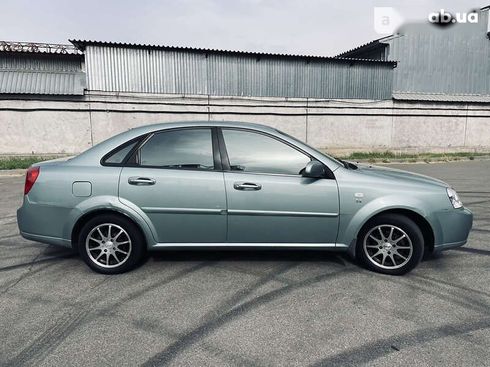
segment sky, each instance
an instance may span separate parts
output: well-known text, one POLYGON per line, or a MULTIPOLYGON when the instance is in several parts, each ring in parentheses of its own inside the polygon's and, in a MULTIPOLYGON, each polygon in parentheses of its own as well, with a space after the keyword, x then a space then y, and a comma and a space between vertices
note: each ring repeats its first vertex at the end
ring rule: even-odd
POLYGON ((67 43, 69 39, 78 39, 137 43, 263 52, 332 56, 380 37, 374 30, 374 7, 393 7, 405 21, 426 20, 429 13, 442 8, 450 12, 465 12, 490 4, 490 0, 444 0, 378 1, 370 0, 177 0, 172 1, 162 0, 77 0, 0 0, 0 40, 57 43, 67 43))

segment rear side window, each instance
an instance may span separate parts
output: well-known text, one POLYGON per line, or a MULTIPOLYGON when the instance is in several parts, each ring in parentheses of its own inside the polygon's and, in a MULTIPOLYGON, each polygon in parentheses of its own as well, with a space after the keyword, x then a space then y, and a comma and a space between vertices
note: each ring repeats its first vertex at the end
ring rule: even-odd
POLYGON ((211 128, 200 128, 198 129, 188 129, 165 131, 154 134, 140 149, 139 154, 139 165, 166 168, 214 170, 214 164, 211 128))
POLYGON ((109 164, 121 164, 123 163, 125 158, 136 145, 139 141, 135 141, 129 144, 127 143, 116 149, 116 151, 114 152, 106 158, 105 157, 104 163, 109 164))

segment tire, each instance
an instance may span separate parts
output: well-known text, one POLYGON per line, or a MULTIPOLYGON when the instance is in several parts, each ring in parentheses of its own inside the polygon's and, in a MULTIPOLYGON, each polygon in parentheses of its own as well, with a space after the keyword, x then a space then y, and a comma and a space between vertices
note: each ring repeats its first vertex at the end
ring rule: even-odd
POLYGON ((383 214, 374 218, 364 225, 360 232, 357 240, 356 257, 363 266, 373 271, 385 274, 394 275, 402 275, 407 273, 414 269, 422 259, 424 252, 424 240, 423 235, 419 227, 410 219, 405 216, 398 214, 383 214))
POLYGON ((78 249, 81 256, 88 266, 93 270, 99 273, 106 274, 117 274, 129 271, 137 267, 144 256, 146 252, 146 244, 143 236, 139 228, 131 221, 122 216, 113 214, 103 214, 90 219, 81 229, 78 240, 78 249))

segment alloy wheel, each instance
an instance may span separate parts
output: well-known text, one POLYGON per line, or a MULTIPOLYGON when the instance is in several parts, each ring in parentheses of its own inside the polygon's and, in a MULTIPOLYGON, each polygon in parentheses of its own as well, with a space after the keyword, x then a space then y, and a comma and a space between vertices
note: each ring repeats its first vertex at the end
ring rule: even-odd
POLYGON ((87 253, 91 261, 92 261, 97 265, 104 268, 114 268, 120 266, 127 261, 130 256, 132 248, 132 243, 129 234, 119 225, 112 223, 104 223, 98 225, 91 230, 88 235, 85 242, 87 253))
POLYGON ((401 268, 410 261, 413 253, 413 245, 411 239, 405 231, 398 227, 393 225, 386 224, 376 226, 369 231, 364 238, 363 245, 363 249, 367 257, 375 266, 389 270, 401 268))

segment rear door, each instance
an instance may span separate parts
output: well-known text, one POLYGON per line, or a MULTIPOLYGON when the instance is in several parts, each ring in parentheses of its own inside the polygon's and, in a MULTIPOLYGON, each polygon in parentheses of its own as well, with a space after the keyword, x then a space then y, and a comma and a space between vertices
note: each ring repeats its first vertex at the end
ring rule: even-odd
POLYGON ((228 242, 237 243, 313 243, 335 245, 338 227, 339 201, 336 179, 328 178, 314 179, 301 177, 301 171, 312 158, 296 148, 272 136, 251 130, 223 128, 220 136, 222 152, 228 171, 224 173, 228 207, 228 242))
POLYGON ((223 176, 220 160, 215 155, 218 151, 215 129, 207 128, 182 128, 157 132, 150 136, 135 153, 131 165, 122 169, 119 185, 119 196, 122 201, 128 201, 137 206, 148 216, 156 230, 158 243, 209 243, 226 241, 226 200, 223 176))

